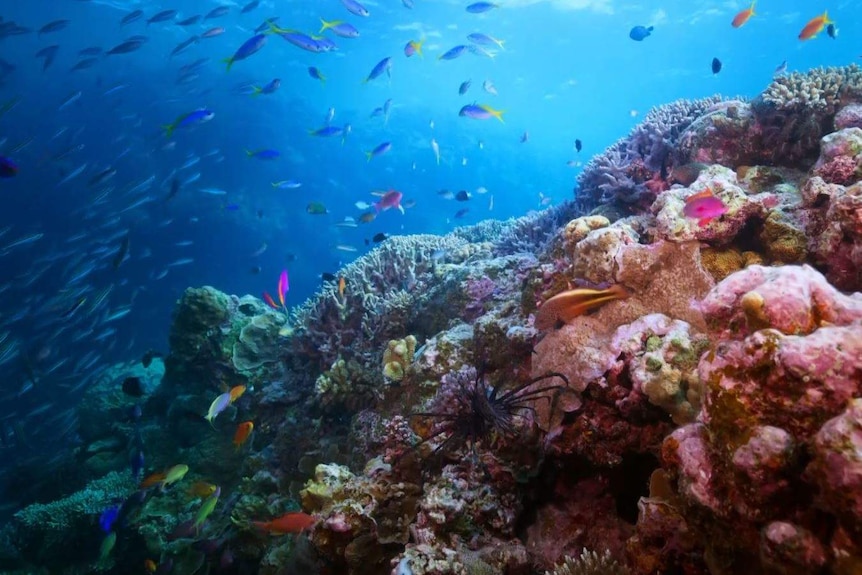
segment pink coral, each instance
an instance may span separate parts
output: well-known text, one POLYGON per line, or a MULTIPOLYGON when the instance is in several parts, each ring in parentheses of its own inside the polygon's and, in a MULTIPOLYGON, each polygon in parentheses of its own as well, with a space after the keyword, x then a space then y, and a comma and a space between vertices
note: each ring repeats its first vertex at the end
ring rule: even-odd
POLYGON ((777 521, 769 524, 763 529, 761 548, 761 556, 765 564, 781 575, 805 575, 818 572, 825 564, 827 559, 825 549, 812 532, 797 525, 787 522, 777 521))
POLYGON ((814 175, 822 177, 825 182, 844 185, 848 185, 853 183, 860 179, 860 172, 862 169, 856 159, 846 156, 840 156, 815 167, 813 171, 814 175))

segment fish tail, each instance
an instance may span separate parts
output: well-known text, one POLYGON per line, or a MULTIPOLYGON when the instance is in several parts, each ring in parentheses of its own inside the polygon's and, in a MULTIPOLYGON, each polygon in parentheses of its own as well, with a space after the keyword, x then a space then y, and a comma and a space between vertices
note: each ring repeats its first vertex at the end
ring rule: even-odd
POLYGON ((370 162, 373 156, 373 151, 371 152, 365 152, 367 158, 367 162, 370 162))
POLYGON ((416 54, 420 56, 420 57, 424 57, 422 50, 422 47, 425 41, 425 38, 423 38, 414 44, 414 49, 416 53, 416 54))
POLYGON ((226 71, 229 72, 232 66, 234 61, 233 57, 229 57, 222 60, 226 65, 226 71))
POLYGON ((253 86, 253 91, 251 94, 252 97, 257 97, 261 95, 263 91, 262 87, 257 86, 253 86))
POLYGON ((503 115, 505 111, 503 110, 497 110, 489 109, 493 116, 498 119, 502 124, 503 122, 504 124, 503 115))
POLYGON ((250 150, 245 150, 247 157, 253 157, 255 154, 255 152, 250 150))
POLYGON ((829 19, 827 10, 824 10, 824 12, 822 16, 824 25, 825 24, 834 24, 835 22, 829 19))
POLYGON ((165 134, 166 138, 170 138, 172 135, 175 129, 175 124, 168 124, 162 126, 162 129, 165 130, 165 134))
POLYGON ((325 31, 331 27, 332 27, 333 23, 327 21, 321 17, 320 20, 322 25, 318 33, 318 34, 322 34, 325 31))

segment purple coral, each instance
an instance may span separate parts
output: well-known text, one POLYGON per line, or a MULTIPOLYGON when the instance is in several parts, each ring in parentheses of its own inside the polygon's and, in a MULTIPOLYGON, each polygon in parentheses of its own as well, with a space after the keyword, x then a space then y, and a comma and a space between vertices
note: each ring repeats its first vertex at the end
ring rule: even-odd
POLYGON ((468 319, 475 319, 484 313, 485 309, 486 303, 495 293, 497 289, 496 283, 486 276, 476 278, 471 278, 466 281, 464 291, 468 299, 465 309, 465 313, 468 319))

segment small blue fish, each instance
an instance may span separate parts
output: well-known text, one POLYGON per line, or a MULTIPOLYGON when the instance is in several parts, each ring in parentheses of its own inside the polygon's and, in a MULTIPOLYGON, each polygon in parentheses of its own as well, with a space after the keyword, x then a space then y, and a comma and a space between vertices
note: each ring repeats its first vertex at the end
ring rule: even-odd
POLYGON ((103 511, 99 518, 99 522, 100 528, 106 533, 110 533, 119 516, 120 509, 120 505, 114 505, 109 507, 103 511))
POLYGON ((472 81, 469 80, 462 82, 459 87, 459 95, 463 95, 467 93, 467 92, 471 86, 471 82, 472 81))
POLYGON ((162 126, 166 132, 166 136, 170 137, 177 128, 188 128, 210 121, 215 116, 213 111, 203 108, 182 115, 175 120, 172 124, 162 126))
POLYGON ((311 52, 318 53, 327 51, 322 43, 318 40, 308 35, 298 31, 283 29, 271 25, 273 32, 277 34, 285 40, 302 49, 311 52))
POLYGON ((322 25, 318 34, 321 34, 327 30, 332 30, 337 36, 345 38, 357 38, 360 34, 358 29, 357 29, 349 23, 338 20, 329 22, 322 18, 320 18, 322 25))
POLYGON ((248 157, 253 157, 264 160, 274 160, 280 157, 280 152, 276 150, 272 149, 261 149, 253 151, 247 150, 246 153, 248 157))
POLYGON ((452 48, 443 54, 438 57, 438 60, 452 60, 457 58, 463 54, 466 50, 467 46, 463 45, 459 45, 452 48))
POLYGON ((293 180, 285 180, 278 182, 273 182, 272 186, 279 189, 296 189, 302 186, 301 182, 293 180))
POLYGON ((641 41, 650 36, 654 28, 653 26, 646 27, 642 26, 636 26, 631 29, 629 36, 632 40, 641 41))
POLYGON ((476 2, 467 6, 466 11, 470 13, 483 13, 495 8, 499 7, 499 5, 495 3, 483 1, 479 1, 481 2, 476 2))
POLYGON ((253 86, 252 96, 259 96, 263 94, 271 94, 275 92, 280 86, 280 79, 276 78, 267 83, 264 87, 253 86))
POLYGON ((262 49, 266 42, 266 36, 263 34, 257 34, 241 45, 234 55, 224 60, 227 66, 227 70, 229 71, 233 64, 238 61, 246 59, 257 52, 262 49))
POLYGON ((391 142, 384 142, 375 147, 373 150, 366 152, 367 160, 369 163, 372 158, 377 157, 386 153, 390 151, 392 146, 391 142))
POLYGON ((481 33, 472 33, 467 36, 468 40, 476 44, 489 46, 494 45, 501 49, 505 48, 503 47, 504 41, 497 39, 485 34, 481 33))
POLYGON ((311 77, 325 83, 326 79, 325 77, 319 69, 313 66, 308 68, 308 72, 311 77))
POLYGON ((385 57, 375 65, 369 74, 363 82, 366 83, 377 78, 384 72, 386 71, 387 77, 391 78, 391 70, 392 64, 391 57, 385 57))
POLYGON ((343 128, 336 126, 331 126, 326 126, 315 130, 309 130, 309 135, 317 137, 331 137, 336 136, 343 135, 345 130, 343 128))
POLYGON ((356 0, 341 0, 346 9, 351 13, 358 16, 362 17, 366 17, 370 16, 370 12, 361 4, 356 0))

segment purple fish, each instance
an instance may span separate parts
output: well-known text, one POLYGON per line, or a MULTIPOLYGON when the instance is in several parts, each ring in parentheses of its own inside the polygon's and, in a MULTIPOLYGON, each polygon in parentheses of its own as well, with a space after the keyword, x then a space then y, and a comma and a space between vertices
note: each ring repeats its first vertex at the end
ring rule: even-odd
POLYGON ((165 10, 156 14, 148 20, 146 24, 163 22, 171 20, 175 18, 177 14, 177 10, 165 10))
POLYGON ((201 15, 195 15, 180 21, 176 25, 183 26, 188 26, 193 25, 197 23, 202 19, 201 15))
POLYGON ((233 64, 234 63, 247 58, 261 50, 267 40, 265 34, 257 34, 243 43, 233 56, 224 60, 227 66, 228 72, 233 64))
POLYGON ((503 121, 502 117, 503 111, 495 110, 489 106, 485 105, 470 104, 463 106, 459 112, 459 116, 467 117, 475 119, 486 120, 492 118, 496 118, 502 122, 503 121))
POLYGON ((713 195, 711 190, 708 188, 703 191, 695 194, 686 198, 683 210, 684 215, 689 218, 698 219, 698 226, 704 226, 714 219, 719 217, 727 212, 728 208, 721 199, 713 195))
POLYGON ((222 5, 212 9, 204 18, 204 20, 209 19, 220 17, 225 15, 229 13, 231 7, 222 5))
POLYGON ((279 36, 285 40, 298 47, 307 51, 318 53, 326 51, 320 41, 313 38, 301 32, 293 30, 287 30, 275 28, 279 36))
POLYGON ((370 13, 365 7, 356 0, 341 0, 346 9, 351 13, 358 16, 364 17, 368 17, 370 13))
POLYGON ((110 533, 119 516, 120 509, 120 505, 113 505, 102 512, 99 519, 100 528, 106 533, 110 533))
POLYGON ((327 30, 332 30, 337 36, 347 38, 357 38, 360 34, 359 30, 349 23, 341 21, 336 21, 328 22, 322 18, 321 19, 322 26, 318 34, 321 34, 327 30))
POLYGON ((391 57, 386 57, 377 63, 364 81, 366 83, 380 76, 384 72, 386 72, 387 76, 391 78, 391 68, 392 66, 391 57))

